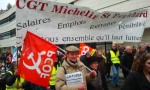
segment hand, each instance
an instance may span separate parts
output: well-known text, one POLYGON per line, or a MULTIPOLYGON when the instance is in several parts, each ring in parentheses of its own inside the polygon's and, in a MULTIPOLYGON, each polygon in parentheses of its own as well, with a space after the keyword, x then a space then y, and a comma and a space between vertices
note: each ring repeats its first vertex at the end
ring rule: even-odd
POLYGON ((92 72, 90 74, 91 77, 94 78, 95 78, 97 74, 96 71, 92 70, 92 72))
POLYGON ((84 83, 81 83, 78 88, 78 90, 86 90, 86 87, 84 83))
POLYGON ((20 84, 15 87, 18 89, 22 88, 22 84, 20 84))
POLYGON ((47 90, 50 90, 50 86, 49 87, 48 85, 47 90))
POLYGON ((130 70, 126 68, 125 70, 128 72, 130 72, 130 70))
POLYGON ((18 74, 18 69, 15 69, 14 74, 16 77, 18 74))

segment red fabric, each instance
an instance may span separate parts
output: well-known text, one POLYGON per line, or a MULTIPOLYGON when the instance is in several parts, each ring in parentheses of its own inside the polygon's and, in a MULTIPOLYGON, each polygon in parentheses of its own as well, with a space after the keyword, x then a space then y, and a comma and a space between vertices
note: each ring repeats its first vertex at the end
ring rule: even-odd
POLYGON ((92 56, 94 54, 96 50, 89 46, 83 43, 80 43, 80 48, 79 53, 80 57, 81 55, 85 55, 88 50, 91 54, 92 56))
POLYGON ((56 59, 56 55, 57 49, 56 45, 53 44, 47 41, 42 38, 41 38, 30 32, 27 32, 26 37, 25 37, 22 51, 21 55, 18 69, 18 73, 19 73, 21 77, 28 81, 41 86, 47 87, 49 83, 50 77, 51 76, 50 74, 52 70, 53 65, 56 59), (44 74, 46 75, 44 79, 43 73, 44 74))

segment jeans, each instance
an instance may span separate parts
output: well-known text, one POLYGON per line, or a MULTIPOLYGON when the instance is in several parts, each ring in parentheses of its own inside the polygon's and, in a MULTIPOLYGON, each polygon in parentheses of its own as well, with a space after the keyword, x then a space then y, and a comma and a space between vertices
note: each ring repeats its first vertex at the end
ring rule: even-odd
POLYGON ((112 82, 113 86, 116 86, 119 82, 119 66, 112 65, 111 68, 112 66, 112 71, 113 75, 112 78, 112 82))

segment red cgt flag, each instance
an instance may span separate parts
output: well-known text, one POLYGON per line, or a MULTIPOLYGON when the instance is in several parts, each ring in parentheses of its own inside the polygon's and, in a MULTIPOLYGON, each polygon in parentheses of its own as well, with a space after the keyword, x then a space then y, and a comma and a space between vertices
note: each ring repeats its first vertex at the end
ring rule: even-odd
POLYGON ((28 81, 41 86, 47 87, 49 83, 50 78, 53 65, 56 59, 56 55, 57 49, 56 45, 53 44, 45 40, 30 32, 27 32, 26 37, 25 37, 22 51, 19 64, 18 72, 21 77, 28 81))
POLYGON ((85 55, 88 50, 91 54, 91 57, 95 52, 96 50, 89 46, 83 43, 80 43, 80 48, 79 53, 80 57, 81 55, 85 55))

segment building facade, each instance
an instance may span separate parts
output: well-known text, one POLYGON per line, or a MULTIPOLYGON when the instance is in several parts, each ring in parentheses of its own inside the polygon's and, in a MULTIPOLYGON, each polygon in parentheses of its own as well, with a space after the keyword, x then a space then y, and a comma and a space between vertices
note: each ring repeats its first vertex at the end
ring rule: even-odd
MULTIPOLYGON (((67 3, 72 4, 77 6, 88 7, 99 12, 107 11, 120 12, 125 12, 134 10, 143 9, 148 9, 148 11, 150 11, 150 7, 149 0, 49 0, 52 1, 56 2, 67 3)), ((0 52, 3 51, 10 49, 9 50, 13 51, 14 48, 16 43, 16 21, 15 19, 16 17, 15 13, 16 9, 15 4, 11 9, 4 13, 0 15, 0 52)), ((143 36, 142 41, 140 43, 150 43, 150 18, 149 16, 147 20, 147 21, 143 36)), ((109 47, 111 46, 111 41, 110 43, 106 43, 104 42, 102 43, 95 43, 94 46, 98 45, 102 47, 106 46, 109 47)), ((126 45, 131 45, 138 46, 139 43, 127 42, 129 43, 123 42, 126 45)), ((147 14, 149 14, 148 16, 150 15, 150 13, 147 14)))

